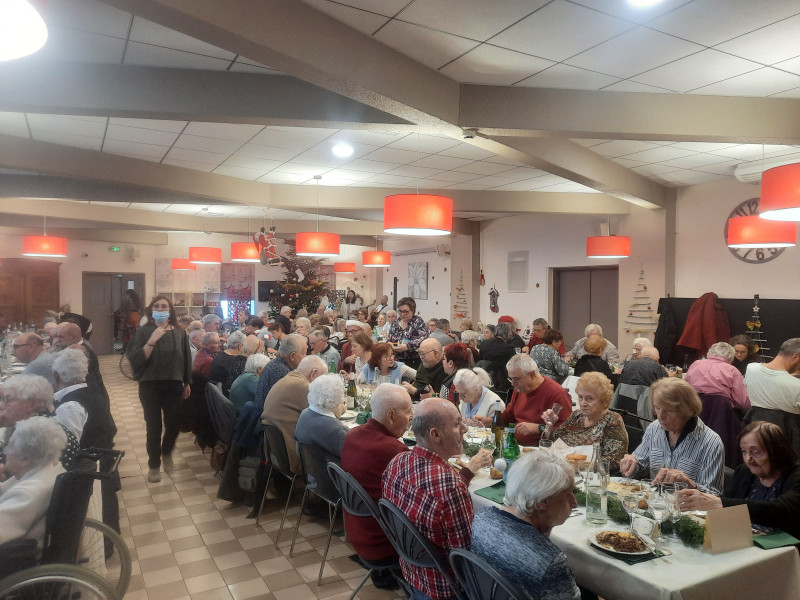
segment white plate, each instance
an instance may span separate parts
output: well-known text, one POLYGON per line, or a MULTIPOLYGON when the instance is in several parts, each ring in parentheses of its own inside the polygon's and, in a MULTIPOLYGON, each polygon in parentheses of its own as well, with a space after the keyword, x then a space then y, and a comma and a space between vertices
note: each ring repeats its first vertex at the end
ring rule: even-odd
POLYGON ((339 417, 340 420, 352 420, 356 418, 357 416, 357 412, 352 410, 348 410, 339 417))
POLYGON ((646 549, 645 551, 637 552, 626 552, 615 550, 604 545, 599 543, 596 538, 597 531, 596 533, 592 533, 589 539, 589 544, 595 546, 608 552, 621 555, 632 556, 641 556, 645 555, 650 554, 650 551, 646 549))

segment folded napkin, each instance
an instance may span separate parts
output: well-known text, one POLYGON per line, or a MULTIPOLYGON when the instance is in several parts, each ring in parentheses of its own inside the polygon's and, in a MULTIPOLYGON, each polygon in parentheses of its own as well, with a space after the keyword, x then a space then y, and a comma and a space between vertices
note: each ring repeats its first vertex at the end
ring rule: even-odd
POLYGON ((479 495, 499 504, 504 505, 505 490, 506 488, 505 482, 501 480, 491 486, 485 487, 475 491, 475 494, 479 495))
POLYGON ((771 549, 800 544, 800 540, 781 530, 775 530, 769 533, 761 535, 757 535, 753 537, 754 544, 764 549, 771 549))
POLYGON ((592 547, 614 558, 622 561, 629 565, 633 565, 664 556, 666 555, 658 550, 646 554, 634 556, 616 553, 598 546, 594 546, 592 547))

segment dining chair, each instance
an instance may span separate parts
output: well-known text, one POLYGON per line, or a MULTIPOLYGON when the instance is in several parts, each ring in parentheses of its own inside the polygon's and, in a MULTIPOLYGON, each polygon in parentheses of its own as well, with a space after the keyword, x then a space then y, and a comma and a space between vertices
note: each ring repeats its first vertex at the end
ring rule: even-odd
MULTIPOLYGON (((391 535, 382 519, 377 505, 357 480, 338 465, 332 462, 328 462, 327 467, 331 480, 340 493, 343 509, 354 517, 371 518, 375 519, 386 537, 391 541, 391 535)), ((370 576, 373 571, 382 570, 389 568, 395 578, 411 598, 410 584, 404 580, 399 572, 399 564, 388 567, 384 564, 377 564, 359 556, 361 563, 369 570, 352 594, 349 600, 353 600, 358 592, 370 576)))
POLYGON ((306 501, 310 493, 315 495, 328 504, 329 527, 327 540, 317 581, 317 586, 321 583, 323 572, 331 542, 334 524, 341 502, 341 497, 327 470, 327 461, 321 448, 313 444, 298 443, 298 450, 301 461, 304 480, 306 484, 296 525, 290 548, 289 557, 292 557, 295 544, 306 501))
POLYGON ((291 481, 279 528, 275 538, 275 547, 277 548, 278 542, 285 520, 297 476, 298 475, 292 472, 283 434, 278 427, 272 424, 264 424, 264 452, 269 466, 266 483, 254 525, 258 527, 272 476, 274 470, 291 481))
POLYGON ((456 579, 465 591, 468 600, 521 600, 526 597, 508 580, 486 561, 468 550, 458 548, 450 551, 449 560, 455 574, 456 579))
POLYGON ((387 528, 391 533, 389 539, 402 560, 414 567, 438 569, 442 574, 458 600, 466 600, 459 585, 453 578, 449 564, 442 555, 440 549, 422 535, 416 527, 398 507, 385 498, 380 498, 379 503, 379 509, 387 528))

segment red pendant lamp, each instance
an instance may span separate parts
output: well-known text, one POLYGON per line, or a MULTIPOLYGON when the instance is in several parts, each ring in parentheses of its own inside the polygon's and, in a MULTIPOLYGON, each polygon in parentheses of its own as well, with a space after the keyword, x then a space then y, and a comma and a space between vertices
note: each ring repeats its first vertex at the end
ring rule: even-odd
POLYGON ((761 182, 760 217, 768 220, 791 221, 800 221, 800 163, 796 163, 772 168, 763 172, 761 182))
POLYGON ((728 220, 727 243, 730 248, 777 248, 792 247, 796 245, 797 233, 797 226, 795 222, 778 221, 764 219, 755 214, 747 216, 735 217, 728 220))
POLYGON ((356 265, 352 262, 338 262, 334 264, 334 273, 355 273, 355 269, 356 265))
POLYGON ((222 260, 222 252, 221 248, 207 247, 189 247, 189 261, 196 264, 221 264, 222 260))
POLYGON ((631 249, 631 240, 629 236, 623 236, 610 235, 606 236, 595 236, 587 238, 586 249, 586 256, 589 258, 625 258, 630 257, 631 249))
POLYGON ((362 265, 365 267, 386 267, 391 266, 391 254, 387 251, 364 251, 362 254, 362 265))
POLYGON ((188 259, 180 258, 172 258, 172 270, 196 270, 196 264, 192 262, 188 259))
POLYGON ((450 197, 426 194, 397 194, 384 197, 384 229, 386 233, 410 235, 426 235, 431 236, 448 235, 452 232, 453 201, 450 197))
POLYGON ((260 262, 259 257, 259 253, 253 242, 233 242, 231 245, 231 262, 251 262, 255 263, 260 262))
POLYGON ((47 236, 46 234, 41 236, 30 235, 22 237, 22 253, 24 256, 47 257, 67 257, 68 238, 47 236))
POLYGON ((319 230, 319 182, 322 177, 321 175, 315 175, 317 214, 317 223, 316 232, 303 232, 296 234, 296 255, 301 256, 311 256, 328 257, 337 256, 339 252, 340 239, 338 234, 321 232, 319 230))

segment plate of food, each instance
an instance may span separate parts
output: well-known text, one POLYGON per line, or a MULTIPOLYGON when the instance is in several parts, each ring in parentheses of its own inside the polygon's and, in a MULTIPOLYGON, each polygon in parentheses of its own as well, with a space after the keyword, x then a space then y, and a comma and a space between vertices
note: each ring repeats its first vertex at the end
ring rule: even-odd
POLYGON ((341 420, 352 420, 356 418, 357 416, 357 412, 353 410, 347 410, 338 418, 341 420))
POLYGON ((646 486, 636 481, 626 481, 611 481, 607 487, 607 491, 620 497, 632 493, 642 493, 650 490, 646 486))
POLYGON ((640 556, 648 554, 650 552, 643 542, 635 535, 627 531, 606 531, 595 532, 589 539, 589 543, 604 550, 623 555, 632 556, 640 556))

